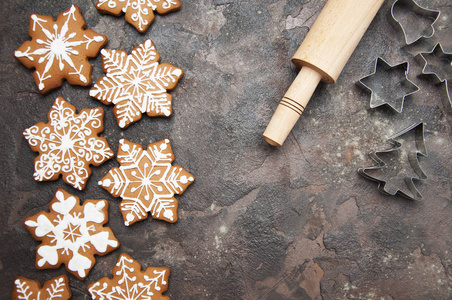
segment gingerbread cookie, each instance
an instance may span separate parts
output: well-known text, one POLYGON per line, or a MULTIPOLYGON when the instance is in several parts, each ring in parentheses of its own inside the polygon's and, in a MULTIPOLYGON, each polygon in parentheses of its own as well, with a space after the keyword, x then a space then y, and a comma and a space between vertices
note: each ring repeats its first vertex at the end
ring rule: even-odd
POLYGON ((87 58, 96 57, 99 51, 107 42, 107 37, 89 29, 84 30, 86 24, 81 14, 80 9, 73 4, 69 9, 58 16, 55 22, 52 17, 34 14, 30 16, 29 34, 32 40, 24 42, 15 52, 14 55, 18 60, 28 68, 36 68, 33 76, 40 93, 44 94, 51 90, 61 86, 64 78, 71 84, 76 85, 87 86, 91 85, 91 75, 92 67, 87 58))
POLYGON ((90 91, 90 95, 107 105, 111 104, 115 105, 113 111, 117 119, 118 125, 122 128, 126 128, 132 123, 141 119, 142 113, 146 113, 150 116, 162 116, 169 117, 172 113, 172 98, 166 91, 174 88, 183 74, 183 70, 166 63, 159 64, 160 57, 151 40, 147 40, 133 49, 129 56, 125 51, 104 49, 100 52, 103 58, 103 69, 107 74, 99 79, 90 91))
POLYGON ((105 277, 87 286, 87 288, 93 299, 116 299, 120 300, 137 299, 169 300, 169 297, 162 295, 168 288, 168 279, 170 271, 167 267, 148 267, 145 271, 141 271, 141 264, 126 254, 122 252, 112 272, 114 278, 105 277))
POLYGON ((80 190, 83 190, 91 173, 90 164, 97 166, 114 156, 114 152, 110 149, 106 138, 96 136, 103 131, 103 109, 99 107, 92 109, 84 109, 77 115, 75 107, 67 102, 63 98, 57 97, 48 115, 49 123, 40 122, 24 131, 23 133, 29 144, 32 150, 40 153, 35 160, 35 173, 33 174, 35 181, 41 181, 56 180, 62 173, 63 180, 67 183, 80 190))
POLYGON ((141 145, 122 139, 119 143, 117 159, 121 166, 113 168, 99 182, 100 185, 114 196, 123 198, 120 207, 126 226, 146 218, 149 211, 154 218, 173 223, 177 221, 177 211, 178 201, 174 198, 174 194, 182 194, 189 185, 194 181, 194 177, 180 166, 171 166, 174 156, 171 147, 170 141, 166 139, 156 143, 150 144, 145 151, 141 145))
POLYGON ((40 283, 21 276, 14 281, 15 287, 12 292, 11 299, 17 300, 21 299, 26 300, 51 300, 55 299, 62 300, 66 300, 70 299, 72 295, 71 291, 69 287, 69 279, 65 274, 60 276, 52 279, 45 282, 43 286, 41 287, 40 283))
POLYGON ((125 13, 125 19, 141 33, 145 32, 154 19, 154 11, 160 14, 165 14, 179 9, 181 4, 180 4, 179 0, 148 0, 144 1, 140 0, 98 0, 96 6, 99 11, 103 13, 119 16, 123 13, 125 13))
POLYGON ((42 242, 37 248, 36 263, 36 269, 55 269, 60 267, 64 263, 68 272, 83 280, 88 274, 95 262, 94 254, 104 255, 114 250, 119 247, 119 243, 110 228, 102 226, 108 222, 108 202, 105 200, 86 200, 81 206, 79 198, 72 195, 62 189, 58 189, 49 205, 50 212, 43 211, 24 220, 24 225, 35 239, 42 242))

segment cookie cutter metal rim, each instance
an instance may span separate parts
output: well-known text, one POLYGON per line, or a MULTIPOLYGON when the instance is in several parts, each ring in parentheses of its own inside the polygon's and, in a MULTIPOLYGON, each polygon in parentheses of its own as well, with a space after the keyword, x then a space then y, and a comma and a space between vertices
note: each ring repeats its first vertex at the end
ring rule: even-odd
POLYGON ((381 57, 380 56, 376 58, 375 63, 374 69, 372 73, 360 78, 358 82, 364 87, 371 91, 371 100, 374 93, 374 90, 363 82, 361 81, 364 79, 371 76, 376 74, 378 69, 379 61, 381 61, 386 65, 386 69, 393 69, 397 68, 402 65, 406 65, 405 70, 406 68, 405 74, 405 78, 404 82, 407 82, 413 85, 416 89, 416 90, 406 94, 402 97, 400 110, 394 107, 390 104, 386 102, 382 104, 373 106, 371 102, 370 103, 370 108, 375 108, 384 105, 386 105, 390 107, 395 111, 398 113, 402 113, 405 100, 406 97, 415 93, 419 91, 420 88, 413 82, 408 78, 409 68, 409 63, 408 61, 404 61, 401 63, 392 66, 385 60, 381 57))
POLYGON ((379 182, 378 189, 382 193, 393 196, 397 194, 409 199, 418 201, 422 200, 423 196, 416 187, 414 180, 418 181, 427 179, 428 177, 423 171, 419 163, 419 156, 428 157, 427 149, 425 145, 424 130, 424 122, 419 122, 413 124, 400 132, 391 137, 387 140, 393 147, 387 150, 371 152, 368 155, 379 165, 363 168, 359 168, 358 173, 362 176, 373 181, 379 182), (377 153, 388 153, 400 149, 402 144, 396 140, 396 138, 414 129, 421 132, 415 136, 415 141, 417 150, 409 154, 408 158, 411 166, 419 178, 412 177, 410 178, 405 178, 405 182, 409 190, 413 193, 413 197, 403 192, 399 188, 393 195, 385 190, 385 184, 388 182, 376 178, 366 172, 366 170, 382 169, 386 164, 383 160, 378 157, 377 153))
POLYGON ((443 82, 447 80, 447 78, 441 78, 438 74, 437 72, 425 72, 426 69, 428 65, 428 62, 424 55, 433 55, 440 58, 446 58, 450 57, 451 64, 452 62, 452 53, 450 53, 444 52, 444 50, 441 44, 442 43, 437 43, 431 51, 427 52, 422 52, 418 53, 415 57, 415 59, 419 61, 420 64, 424 63, 424 65, 420 75, 417 76, 423 76, 423 75, 432 77, 432 79, 436 85, 443 82))
POLYGON ((394 24, 398 24, 402 29, 405 41, 407 45, 413 44, 422 38, 429 38, 433 36, 435 32, 434 24, 436 23, 439 18, 441 11, 437 10, 429 9, 421 6, 413 0, 396 0, 391 7, 391 16, 394 24), (430 28, 432 29, 432 33, 429 35, 421 35, 412 41, 410 41, 406 31, 404 27, 397 19, 394 14, 394 6, 399 2, 411 9, 415 13, 429 17, 435 17, 432 15, 436 15, 435 20, 431 23, 430 28))
POLYGON ((452 82, 448 81, 450 80, 446 80, 442 83, 445 85, 445 91, 446 97, 443 97, 443 104, 446 115, 446 118, 451 126, 452 126, 452 82))

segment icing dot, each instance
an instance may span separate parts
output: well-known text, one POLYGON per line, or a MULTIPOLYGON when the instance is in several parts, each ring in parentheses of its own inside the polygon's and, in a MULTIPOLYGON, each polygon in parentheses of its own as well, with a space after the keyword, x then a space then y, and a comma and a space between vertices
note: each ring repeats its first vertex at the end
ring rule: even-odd
POLYGON ((172 222, 173 218, 173 212, 170 210, 165 210, 163 214, 163 216, 167 219, 171 220, 172 222))
POLYGON ((149 39, 145 41, 145 48, 150 48, 151 46, 151 40, 149 39))
POLYGON ((188 183, 188 180, 186 176, 181 176, 181 178, 180 179, 182 184, 184 184, 188 183))
POLYGON ((45 89, 44 88, 44 84, 43 83, 39 83, 38 89, 39 88, 41 90, 45 89))
POLYGON ((172 75, 179 76, 180 76, 182 72, 181 69, 175 69, 174 71, 173 69, 172 75))
POLYGON ((126 219, 128 223, 129 223, 134 220, 134 216, 130 213, 128 215, 127 213, 126 219))

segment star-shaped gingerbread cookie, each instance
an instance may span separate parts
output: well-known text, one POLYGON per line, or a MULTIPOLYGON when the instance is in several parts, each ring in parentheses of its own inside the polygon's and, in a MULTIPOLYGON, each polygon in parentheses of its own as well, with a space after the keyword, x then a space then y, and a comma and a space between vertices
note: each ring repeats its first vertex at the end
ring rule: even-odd
POLYGON ((60 267, 64 262, 67 270, 81 280, 85 279, 95 262, 94 255, 104 255, 114 250, 119 247, 119 243, 110 228, 102 226, 108 222, 108 202, 105 200, 85 200, 81 206, 79 198, 72 195, 62 189, 58 189, 49 205, 50 212, 43 211, 25 219, 24 224, 33 237, 42 243, 37 247, 36 256, 36 269, 54 269, 60 267))
POLYGON ((88 58, 96 57, 101 48, 107 43, 107 37, 89 29, 84 29, 86 25, 79 8, 73 4, 69 9, 59 15, 55 22, 52 17, 34 14, 30 16, 29 34, 32 40, 24 42, 15 52, 14 55, 18 60, 28 68, 35 68, 34 79, 40 93, 45 94, 51 90, 61 86, 64 78, 71 84, 76 85, 87 86, 91 85, 91 77, 92 65, 88 62, 88 58))
POLYGON ((182 194, 185 190, 194 180, 193 176, 180 166, 172 166, 174 156, 171 147, 170 141, 166 139, 156 143, 150 144, 145 151, 141 145, 122 139, 119 143, 119 147, 117 159, 121 166, 111 169, 108 174, 99 181, 100 185, 114 196, 123 198, 120 207, 126 226, 147 218, 148 212, 150 212, 153 218, 164 220, 173 223, 177 221, 177 213, 178 201, 174 198, 174 194, 182 194))
POLYGON ((40 122, 24 131, 24 135, 28 142, 32 150, 40 153, 35 160, 35 173, 33 174, 35 181, 43 181, 56 180, 62 173, 63 180, 77 189, 83 190, 91 173, 90 164, 98 166, 107 160, 112 158, 114 154, 110 148, 106 139, 97 135, 103 131, 103 109, 99 107, 92 109, 84 109, 77 115, 75 107, 67 102, 63 98, 57 97, 48 115, 49 123, 40 122))
POLYGON ((87 286, 87 288, 93 299, 115 299, 120 300, 137 299, 169 300, 169 297, 162 295, 168 288, 168 280, 170 272, 169 268, 163 267, 148 267, 145 271, 141 271, 141 264, 126 254, 122 252, 112 272, 114 274, 112 279, 105 277, 87 286))
POLYGON ((115 105, 113 111, 117 119, 118 125, 122 128, 126 128, 132 123, 141 119, 142 113, 147 113, 150 117, 159 116, 169 117, 172 113, 172 97, 166 91, 173 89, 183 74, 183 70, 166 63, 159 64, 160 57, 151 40, 147 40, 133 49, 129 56, 125 51, 103 49, 101 53, 103 60, 103 68, 107 75, 99 79, 90 91, 90 95, 107 105, 111 104, 115 105))
POLYGON ((125 13, 125 20, 135 27, 140 33, 144 33, 148 28, 154 19, 154 11, 160 14, 165 14, 179 9, 181 4, 179 0, 148 0, 144 1, 130 0, 98 0, 96 6, 99 11, 103 13, 119 16, 123 13, 125 13))

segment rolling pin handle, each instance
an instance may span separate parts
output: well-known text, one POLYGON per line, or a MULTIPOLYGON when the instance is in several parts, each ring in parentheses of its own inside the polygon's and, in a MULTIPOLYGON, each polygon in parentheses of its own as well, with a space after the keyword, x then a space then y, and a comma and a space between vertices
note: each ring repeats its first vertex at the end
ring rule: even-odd
POLYGON ((286 138, 301 115, 315 90, 322 78, 321 74, 307 66, 303 66, 296 78, 293 82, 280 102, 274 114, 263 135, 266 141, 273 146, 281 146, 286 138))

